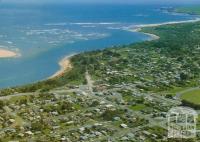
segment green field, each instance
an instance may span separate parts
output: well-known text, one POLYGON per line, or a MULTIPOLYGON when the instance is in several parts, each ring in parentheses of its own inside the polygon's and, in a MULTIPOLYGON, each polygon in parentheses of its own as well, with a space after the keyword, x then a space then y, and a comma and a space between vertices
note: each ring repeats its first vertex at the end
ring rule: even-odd
POLYGON ((199 15, 200 13, 200 7, 198 6, 192 6, 188 7, 180 7, 175 9, 175 12, 182 13, 194 14, 199 15))
POLYGON ((190 102, 196 104, 200 104, 200 89, 196 90, 194 90, 183 94, 181 97, 182 99, 190 102))
POLYGON ((131 106, 130 108, 135 111, 140 111, 146 108, 147 107, 143 104, 139 104, 135 106, 131 106))

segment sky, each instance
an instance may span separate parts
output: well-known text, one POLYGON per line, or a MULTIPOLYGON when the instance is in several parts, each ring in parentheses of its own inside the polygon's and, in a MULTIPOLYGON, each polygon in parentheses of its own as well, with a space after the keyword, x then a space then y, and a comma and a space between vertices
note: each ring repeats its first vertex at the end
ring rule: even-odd
POLYGON ((158 3, 176 3, 185 4, 200 3, 200 0, 0 0, 1 2, 18 3, 64 3, 62 2, 67 3, 131 3, 135 4, 139 3, 141 4, 156 3, 160 4, 158 3))

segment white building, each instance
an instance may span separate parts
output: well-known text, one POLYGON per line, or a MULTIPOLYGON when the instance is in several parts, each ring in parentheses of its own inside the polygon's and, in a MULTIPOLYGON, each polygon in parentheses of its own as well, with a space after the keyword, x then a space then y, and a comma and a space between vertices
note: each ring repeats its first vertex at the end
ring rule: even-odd
POLYGON ((192 109, 187 107, 175 107, 171 109, 170 109, 167 115, 168 123, 168 138, 195 138, 196 136, 196 120, 198 116, 198 115, 195 110, 192 109))

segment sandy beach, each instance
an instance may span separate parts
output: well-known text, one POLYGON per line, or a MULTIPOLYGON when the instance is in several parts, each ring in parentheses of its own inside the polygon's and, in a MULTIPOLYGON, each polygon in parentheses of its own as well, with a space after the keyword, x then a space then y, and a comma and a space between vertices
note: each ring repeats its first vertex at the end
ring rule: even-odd
POLYGON ((145 34, 151 37, 152 38, 148 40, 156 40, 160 38, 159 36, 149 33, 141 32, 142 28, 149 27, 154 27, 164 25, 180 24, 183 23, 191 23, 200 21, 200 18, 195 18, 197 19, 191 20, 179 21, 169 22, 154 24, 150 24, 138 25, 134 27, 135 28, 130 30, 133 32, 140 32, 145 34))
POLYGON ((49 77, 49 79, 52 79, 53 78, 62 76, 66 71, 71 69, 72 67, 71 62, 70 64, 70 59, 73 55, 74 56, 74 54, 69 56, 64 57, 63 59, 59 61, 59 64, 60 68, 56 73, 49 77))
POLYGON ((160 37, 154 34, 149 33, 141 32, 142 28, 143 27, 138 27, 138 28, 130 30, 130 31, 135 32, 139 32, 149 36, 152 38, 150 39, 149 40, 149 41, 154 40, 156 40, 160 38, 160 37))
POLYGON ((0 49, 0 58, 4 58, 15 57, 17 56, 17 52, 16 54, 15 52, 3 49, 0 49))
POLYGON ((178 24, 185 23, 191 23, 200 21, 200 18, 197 18, 192 20, 178 21, 167 22, 155 24, 149 24, 137 25, 135 26, 136 30, 135 28, 136 31, 138 28, 150 27, 154 27, 164 25, 178 24))

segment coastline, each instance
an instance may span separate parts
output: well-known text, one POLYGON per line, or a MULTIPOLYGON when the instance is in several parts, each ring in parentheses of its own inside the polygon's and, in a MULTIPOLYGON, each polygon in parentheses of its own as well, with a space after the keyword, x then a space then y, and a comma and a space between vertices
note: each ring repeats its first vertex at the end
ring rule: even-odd
POLYGON ((136 30, 139 28, 151 27, 155 27, 165 25, 177 24, 186 23, 191 23, 200 21, 200 18, 198 18, 191 20, 177 21, 168 22, 153 24, 145 24, 137 25, 135 26, 136 30))
POLYGON ((175 24, 190 23, 194 23, 200 21, 200 18, 197 18, 192 20, 178 21, 168 22, 153 24, 149 24, 137 25, 133 27, 132 27, 130 31, 134 32, 138 32, 142 33, 151 37, 152 38, 147 41, 155 40, 158 40, 160 37, 154 34, 149 33, 141 32, 142 28, 151 27, 156 27, 164 25, 171 25, 175 24))
MULTIPOLYGON (((131 28, 130 27, 130 31, 133 32, 138 32, 142 33, 151 37, 151 38, 146 41, 149 41, 156 40, 160 39, 160 37, 154 34, 150 33, 141 32, 142 28, 149 27, 155 27, 165 25, 179 24, 184 23, 191 23, 200 21, 200 18, 197 18, 193 20, 177 21, 173 22, 169 22, 154 24, 150 24, 138 25, 133 28, 135 29, 131 28)), ((76 54, 72 54, 70 55, 65 57, 58 62, 58 63, 60 67, 60 69, 47 79, 51 79, 62 76, 65 72, 66 71, 71 69, 72 67, 70 60, 71 57, 75 55, 76 54)))
MULTIPOLYGON (((157 40, 161 38, 160 37, 154 34, 150 33, 141 32, 141 31, 143 27, 139 27, 141 28, 138 28, 131 31, 136 32, 142 33, 151 37, 150 39, 147 39, 147 41, 157 40)), ((152 27, 153 27, 153 26, 152 25, 152 27)))
POLYGON ((70 60, 71 57, 75 55, 76 54, 72 54, 70 55, 65 57, 60 60, 58 64, 59 64, 60 68, 60 69, 51 76, 47 79, 51 79, 62 76, 66 71, 71 69, 72 67, 70 60))
POLYGON ((18 56, 18 52, 17 54, 16 52, 4 49, 0 49, 0 58, 6 58, 17 57, 18 56))

